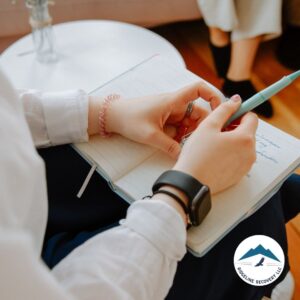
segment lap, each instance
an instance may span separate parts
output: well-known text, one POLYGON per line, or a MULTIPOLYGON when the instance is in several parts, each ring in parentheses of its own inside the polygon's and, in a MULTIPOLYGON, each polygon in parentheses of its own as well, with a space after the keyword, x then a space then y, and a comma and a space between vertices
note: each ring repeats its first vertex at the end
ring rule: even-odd
POLYGON ((46 239, 63 232, 75 233, 81 231, 91 231, 96 230, 100 227, 105 227, 125 217, 128 204, 117 195, 112 192, 106 181, 95 172, 81 198, 77 198, 77 194, 90 169, 90 165, 82 159, 78 153, 73 150, 71 146, 60 146, 39 150, 39 153, 45 161, 48 193, 48 203, 49 209, 46 233, 46 239))
MULTIPOLYGON (((188 299, 199 299, 199 295, 204 299, 208 299, 212 300, 219 299, 260 299, 265 295, 267 296, 278 282, 270 286, 262 287, 254 287, 247 284, 239 278, 235 271, 233 263, 233 259, 235 251, 239 244, 246 238, 253 235, 266 235, 276 240, 281 246, 285 254, 285 261, 288 262, 287 252, 287 244, 284 218, 282 212, 280 195, 276 194, 272 199, 254 214, 242 222, 236 227, 203 257, 197 258, 188 253, 179 264, 172 289, 170 291, 168 299, 181 299, 185 294, 188 299), (196 293, 189 289, 189 284, 196 288, 196 293)), ((284 278, 289 268, 287 263, 279 281, 284 278)))
MULTIPOLYGON (((82 197, 78 199, 76 195, 90 167, 70 146, 60 146, 39 151, 46 164, 49 206, 49 215, 43 255, 47 264, 52 267, 75 248, 94 235, 112 226, 116 226, 119 220, 125 217, 128 204, 111 191, 105 180, 95 173, 82 197)), ((167 299, 181 299, 185 297, 190 299, 235 299, 238 294, 240 299, 255 299, 265 294, 270 287, 262 288, 253 287, 243 282, 236 274, 232 263, 235 249, 242 240, 252 235, 259 234, 267 235, 275 239, 282 247, 287 257, 287 245, 285 229, 285 217, 291 217, 296 205, 285 205, 290 211, 284 215, 282 207, 282 197, 291 196, 286 192, 291 188, 285 185, 284 195, 277 193, 272 199, 253 215, 242 222, 224 238, 210 251, 204 256, 200 258, 195 257, 188 253, 179 264, 173 285, 167 299)), ((287 263, 285 270, 282 274, 282 280, 289 267, 287 263)))

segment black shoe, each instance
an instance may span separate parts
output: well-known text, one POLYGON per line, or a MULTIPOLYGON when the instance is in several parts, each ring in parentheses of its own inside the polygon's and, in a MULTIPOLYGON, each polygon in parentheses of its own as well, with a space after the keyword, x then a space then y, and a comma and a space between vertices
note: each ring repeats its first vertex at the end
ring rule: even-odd
MULTIPOLYGON (((252 96, 257 93, 257 92, 250 80, 236 81, 232 81, 226 78, 222 89, 225 96, 230 97, 234 95, 235 94, 239 94, 241 97, 243 102, 252 96)), ((265 102, 254 109, 254 112, 263 116, 267 118, 269 118, 273 116, 273 109, 271 103, 267 101, 265 102)))
POLYGON ((228 45, 220 47, 214 45, 210 42, 209 44, 212 54, 214 62, 215 68, 219 77, 224 78, 225 78, 229 67, 231 54, 231 44, 229 43, 228 45))
POLYGON ((288 26, 284 32, 281 38, 276 52, 278 60, 285 66, 293 70, 297 70, 300 69, 300 26, 288 26))

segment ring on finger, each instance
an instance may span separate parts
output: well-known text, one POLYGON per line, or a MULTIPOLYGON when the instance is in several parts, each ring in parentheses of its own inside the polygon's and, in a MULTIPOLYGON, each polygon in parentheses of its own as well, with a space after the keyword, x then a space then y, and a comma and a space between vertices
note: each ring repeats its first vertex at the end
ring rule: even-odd
POLYGON ((186 114, 185 112, 185 117, 190 117, 192 113, 193 109, 194 102, 192 101, 191 103, 190 101, 187 107, 186 114))

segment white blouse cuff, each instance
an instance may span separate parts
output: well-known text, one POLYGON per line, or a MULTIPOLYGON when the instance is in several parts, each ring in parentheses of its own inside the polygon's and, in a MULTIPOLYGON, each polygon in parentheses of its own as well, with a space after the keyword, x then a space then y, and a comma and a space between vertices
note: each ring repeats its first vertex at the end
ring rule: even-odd
POLYGON ((44 113, 48 136, 51 144, 54 145, 76 142, 88 141, 87 127, 88 129, 88 96, 83 90, 71 90, 73 91, 59 92, 43 93, 42 98, 43 111, 44 113))
POLYGON ((179 213, 173 208, 164 202, 157 200, 141 200, 133 203, 130 207, 127 213, 127 218, 121 224, 125 226, 141 235, 151 243, 162 253, 171 259, 179 261, 181 260, 186 252, 186 241, 187 235, 185 225, 179 213))

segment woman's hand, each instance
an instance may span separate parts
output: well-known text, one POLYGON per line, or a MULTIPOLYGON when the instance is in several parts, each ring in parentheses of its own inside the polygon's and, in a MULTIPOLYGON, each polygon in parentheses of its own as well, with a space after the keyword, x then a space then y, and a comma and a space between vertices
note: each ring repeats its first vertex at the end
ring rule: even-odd
POLYGON ((258 123, 257 115, 250 113, 245 114, 242 118, 239 126, 235 129, 231 131, 222 131, 223 126, 233 113, 239 108, 241 101, 240 96, 233 96, 230 101, 222 104, 211 113, 198 127, 189 138, 184 146, 174 169, 182 171, 191 175, 204 184, 210 187, 212 193, 217 193, 237 183, 250 169, 256 158, 255 145, 255 135, 258 123))
POLYGON ((178 158, 181 148, 178 142, 173 139, 179 126, 183 125, 187 127, 187 132, 194 130, 201 121, 208 115, 208 111, 195 104, 189 117, 185 117, 188 103, 200 97, 208 101, 213 109, 217 107, 221 101, 218 93, 203 82, 199 82, 188 86, 175 92, 154 96, 131 99, 119 100, 111 103, 107 111, 106 122, 106 131, 117 133, 134 141, 150 145, 160 149, 174 158, 178 158))

